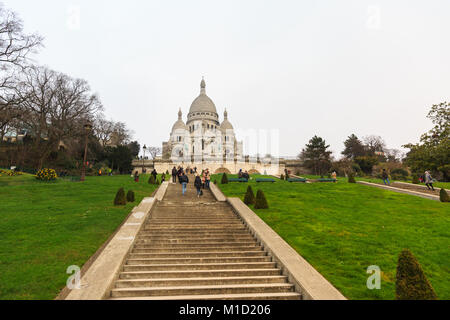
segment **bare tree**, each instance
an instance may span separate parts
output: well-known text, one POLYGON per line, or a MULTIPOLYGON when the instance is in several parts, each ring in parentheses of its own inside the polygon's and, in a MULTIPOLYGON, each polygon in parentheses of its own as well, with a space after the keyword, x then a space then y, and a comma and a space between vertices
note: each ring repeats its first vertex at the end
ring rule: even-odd
POLYGON ((29 64, 29 55, 37 51, 38 48, 42 46, 42 37, 35 34, 28 35, 23 32, 23 22, 15 13, 7 9, 0 2, 0 131, 2 140, 7 130, 11 125, 22 113, 19 106, 22 101, 17 96, 14 92, 14 89, 17 85, 17 70, 22 70, 29 64))
POLYGON ((153 165, 154 165, 156 157, 162 153, 162 149, 158 147, 148 147, 148 149, 147 149, 149 152, 151 156, 153 161, 153 165))
POLYGON ((21 106, 25 114, 21 119, 22 126, 30 131, 34 140, 34 151, 38 160, 38 168, 42 167, 43 162, 47 157, 51 151, 55 150, 64 139, 77 139, 83 132, 83 127, 88 119, 93 119, 96 113, 101 110, 102 106, 97 96, 91 93, 88 85, 86 81, 77 79, 73 79, 63 74, 55 72, 44 67, 38 67, 34 66, 27 69, 24 73, 24 78, 16 89, 16 93, 21 99, 21 106))
POLYGON ((106 119, 103 114, 101 114, 95 119, 94 126, 94 134, 96 135, 100 142, 103 147, 106 147, 109 142, 111 141, 114 130, 115 125, 114 121, 106 119))

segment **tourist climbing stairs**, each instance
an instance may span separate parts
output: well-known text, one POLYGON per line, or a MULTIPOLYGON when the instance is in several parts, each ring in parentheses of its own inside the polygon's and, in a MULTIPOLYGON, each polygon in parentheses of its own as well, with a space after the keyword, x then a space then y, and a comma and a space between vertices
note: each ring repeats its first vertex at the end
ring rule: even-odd
POLYGON ((256 240, 234 212, 228 203, 216 201, 211 192, 205 189, 203 197, 198 198, 193 183, 193 176, 190 182, 186 195, 182 196, 180 184, 170 184, 163 200, 155 205, 148 220, 138 236, 131 252, 127 258, 111 292, 111 299, 182 300, 229 300, 300 299, 300 294, 294 291, 294 287, 282 273, 278 266, 256 240))

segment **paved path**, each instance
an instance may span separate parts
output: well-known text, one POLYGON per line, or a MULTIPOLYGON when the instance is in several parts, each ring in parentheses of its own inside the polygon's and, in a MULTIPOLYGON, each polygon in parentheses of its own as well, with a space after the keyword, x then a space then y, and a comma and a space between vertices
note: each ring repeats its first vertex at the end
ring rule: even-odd
POLYGON ((127 258, 120 274, 111 291, 111 299, 181 300, 260 299, 301 299, 300 293, 294 292, 294 287, 255 239, 243 223, 234 213, 228 203, 216 201, 210 191, 205 190, 203 197, 197 198, 192 176, 190 178, 187 194, 182 197, 180 184, 170 184, 163 200, 156 205, 144 227, 138 235, 136 243, 127 258))

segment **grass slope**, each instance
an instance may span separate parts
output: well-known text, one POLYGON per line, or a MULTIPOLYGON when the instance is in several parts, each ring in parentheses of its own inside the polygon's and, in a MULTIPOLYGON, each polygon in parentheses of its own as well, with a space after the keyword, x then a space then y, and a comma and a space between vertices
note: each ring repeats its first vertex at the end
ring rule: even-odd
POLYGON ((116 229, 133 208, 145 197, 150 196, 157 186, 147 184, 148 177, 144 177, 136 184, 130 176, 96 177, 87 177, 86 183, 61 181, 47 183, 38 181, 32 176, 25 175, 17 177, 0 177, 0 299, 53 299, 65 285, 68 277, 65 270, 72 265, 82 266, 98 249, 116 229), (113 200, 119 187, 124 187, 126 191, 133 189, 136 195, 136 202, 120 207, 113 207, 113 200))
MULTIPOLYGON (((249 182, 255 192, 259 189, 263 190, 268 200, 270 210, 253 210, 286 241, 321 273, 349 299, 395 299, 395 275, 398 256, 403 248, 409 248, 418 259, 437 293, 440 299, 450 299, 450 257, 448 253, 450 242, 450 206, 446 204, 358 184, 349 184, 345 182, 308 184, 279 181, 275 184, 267 183, 257 184, 254 180, 249 182), (379 266, 382 271, 382 281, 381 290, 367 290, 366 283, 368 276, 366 269, 373 264, 379 266)), ((227 196, 244 198, 248 183, 231 183, 219 186, 227 196)))

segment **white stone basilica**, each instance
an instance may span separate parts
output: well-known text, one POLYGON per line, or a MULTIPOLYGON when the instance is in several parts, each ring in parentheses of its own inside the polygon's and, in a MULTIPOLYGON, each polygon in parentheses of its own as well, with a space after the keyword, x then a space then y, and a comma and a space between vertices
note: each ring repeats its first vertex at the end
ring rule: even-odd
POLYGON ((178 114, 178 120, 174 125, 171 132, 169 141, 163 143, 163 159, 171 161, 175 163, 201 163, 205 162, 210 163, 223 162, 223 160, 242 161, 243 151, 243 143, 236 140, 234 129, 228 118, 228 114, 225 109, 223 122, 221 123, 214 103, 206 94, 206 84, 204 78, 201 82, 201 89, 200 94, 194 101, 191 106, 188 114, 186 124, 182 118, 182 113, 181 108, 178 114))

